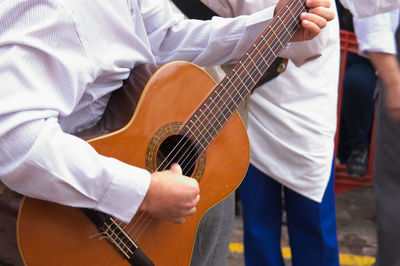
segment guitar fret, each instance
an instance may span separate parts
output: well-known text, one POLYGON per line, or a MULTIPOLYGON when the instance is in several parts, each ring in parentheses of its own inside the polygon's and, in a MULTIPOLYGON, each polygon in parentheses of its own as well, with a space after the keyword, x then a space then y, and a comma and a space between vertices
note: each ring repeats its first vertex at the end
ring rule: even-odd
MULTIPOLYGON (((229 97, 236 108, 232 111, 230 107, 226 105, 227 109, 228 110, 230 115, 233 114, 233 113, 236 109, 238 105, 237 103, 236 105, 236 101, 238 101, 234 99, 229 92, 221 82, 222 87, 224 88, 227 93, 228 97, 229 97)), ((235 86, 229 78, 227 75, 227 80, 231 83, 234 88, 235 88, 235 86)), ((238 94, 241 99, 244 100, 244 98, 239 94, 238 94)))
MULTIPOLYGON (((203 144, 201 142, 194 133, 194 131, 193 133, 191 129, 187 124, 186 126, 187 130, 192 133, 192 135, 196 140, 198 144, 200 144, 203 150, 205 149, 205 145, 204 147, 203 144)), ((191 121, 193 125, 195 124, 193 123, 195 122, 191 121)))
MULTIPOLYGON (((233 71, 237 76, 239 80, 243 85, 247 91, 249 91, 246 83, 241 79, 240 75, 237 74, 235 69, 234 71, 233 69, 233 71)), ((236 108, 238 106, 236 103, 236 108)), ((240 93, 239 96, 241 96, 240 93)))
POLYGON ((253 60, 251 56, 250 57, 249 53, 246 53, 246 54, 248 57, 252 62, 255 68, 259 73, 262 77, 263 74, 259 69, 256 64, 253 60))
MULTIPOLYGON (((217 104, 216 105, 214 101, 211 96, 210 99, 220 112, 221 113, 222 113, 221 110, 217 104)), ((216 120, 221 127, 222 127, 222 125, 218 119, 216 117, 216 120)), ((225 105, 225 102, 221 99, 224 105, 225 105)), ((218 132, 217 129, 216 132, 218 132)), ((219 97, 218 93, 217 94, 219 97)), ((213 116, 215 117, 214 114, 213 116)))
MULTIPOLYGON (((227 77, 227 79, 233 86, 234 87, 235 87, 234 83, 231 81, 229 77, 227 77)), ((228 95, 232 100, 233 101, 235 102, 236 100, 232 98, 232 97, 228 92, 228 95)), ((240 96, 241 100, 245 100, 244 99, 239 93, 238 95, 240 96)), ((230 112, 232 112, 231 109, 230 112)))
MULTIPOLYGON (((271 53, 272 51, 272 53, 276 58, 277 56, 274 52, 270 46, 267 46, 267 48, 268 48, 271 53)), ((268 66, 269 68, 269 65, 268 66)))
POLYGON ((202 133, 202 132, 194 121, 192 121, 195 119, 199 120, 197 114, 196 116, 195 114, 194 119, 190 121, 192 122, 192 126, 190 130, 192 133, 192 134, 196 139, 199 144, 204 148, 205 146, 202 144, 207 141, 206 140, 205 136, 202 133), (195 132, 198 132, 198 134, 195 134, 195 132))
POLYGON ((305 2, 303 0, 298 0, 297 2, 301 5, 299 6, 303 6, 305 2))
MULTIPOLYGON (((229 108, 226 104, 226 103, 220 95, 218 91, 219 90, 215 90, 216 93, 221 100, 223 105, 225 106, 228 111, 229 109, 229 108)), ((223 84, 221 84, 222 88, 224 88, 223 84)), ((222 124, 219 125, 222 127, 222 124)), ((228 96, 230 96, 229 93, 228 96)), ((218 123, 220 123, 219 120, 218 123)))
MULTIPOLYGON (((212 95, 211 97, 210 95, 209 100, 211 100, 213 106, 216 107, 222 114, 221 110, 217 104, 216 105, 213 99, 212 100, 212 95)), ((219 124, 219 121, 217 117, 212 113, 211 113, 213 116, 218 122, 219 124)), ((205 103, 204 105, 208 108, 208 107, 205 103)), ((222 100, 223 103, 223 99, 219 99, 222 100)), ((215 108, 210 109, 212 110, 215 108)))
POLYGON ((241 64, 243 68, 246 72, 250 78, 253 82, 255 85, 256 82, 253 78, 252 76, 242 62, 239 63, 241 64))
POLYGON ((253 45, 253 46, 256 50, 262 59, 265 63, 265 64, 269 64, 268 63, 262 55, 261 51, 259 50, 256 44, 253 45))
MULTIPOLYGON (((275 32, 271 26, 270 29, 279 43, 280 43, 282 47, 286 46, 281 42, 279 37, 275 32)), ((279 16, 278 17, 279 19, 279 16)))
POLYGON ((292 16, 293 19, 296 20, 297 20, 297 17, 293 14, 291 9, 287 6, 287 9, 292 16))
MULTIPOLYGON (((223 120, 221 121, 226 121, 221 124, 223 124, 227 121, 230 115, 228 112, 228 116, 227 118, 222 110, 219 114, 221 117, 222 115, 223 120)), ((218 117, 216 117, 216 119, 218 122, 219 123, 220 121, 218 117)), ((204 105, 208 108, 207 104, 205 103, 204 105)))
MULTIPOLYGON (((197 125, 193 122, 193 124, 196 128, 198 132, 202 135, 204 141, 207 145, 206 146, 209 144, 207 139, 203 133, 203 131, 201 131, 197 125)), ((200 121, 198 116, 197 115, 193 116, 199 121, 200 121)), ((202 123, 201 124, 203 127, 204 128, 206 129, 207 133, 209 133, 202 123)), ((211 136, 213 135, 208 134, 211 136)))
MULTIPOLYGON (((272 48, 268 45, 266 45, 266 46, 272 54, 276 57, 277 57, 277 56, 272 48)), ((265 41, 265 36, 262 37, 265 42, 267 43, 267 41, 265 41)), ((267 64, 268 66, 269 68, 269 64, 267 64)))
POLYGON ((280 16, 278 16, 278 20, 280 20, 282 24, 284 29, 286 30, 287 34, 289 34, 290 36, 291 33, 287 28, 284 22, 284 20, 283 22, 280 16))
MULTIPOLYGON (((209 122, 210 128, 211 126, 213 130, 214 128, 214 132, 217 133, 218 131, 213 125, 213 124, 205 113, 201 110, 200 111, 208 122, 209 122)), ((215 117, 214 115, 213 117, 215 117)))

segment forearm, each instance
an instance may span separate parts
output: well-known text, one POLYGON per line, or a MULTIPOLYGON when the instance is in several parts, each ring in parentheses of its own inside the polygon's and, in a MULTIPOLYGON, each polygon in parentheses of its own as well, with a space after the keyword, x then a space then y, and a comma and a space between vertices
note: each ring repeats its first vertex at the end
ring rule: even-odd
MULTIPOLYGON (((25 122, 23 126, 17 126, 6 133, 0 130, 0 138, 2 142, 0 152, 3 156, 0 165, 0 179, 11 189, 29 197, 42 199, 70 206, 96 209, 110 214, 125 221, 129 221, 133 216, 141 203, 149 185, 149 175, 146 171, 123 163, 115 159, 101 156, 86 142, 63 132, 58 125, 55 118, 44 121, 25 122)), ((0 121, 8 124, 13 123, 0 116, 0 121)))
POLYGON ((396 120, 400 122, 400 66, 395 54, 391 54, 375 52, 367 52, 370 59, 377 72, 378 77, 382 82, 384 86, 384 90, 385 102, 387 110, 390 116, 396 120))
POLYGON ((158 62, 166 62, 174 60, 183 60, 193 62, 201 66, 209 66, 236 62, 265 28, 273 16, 273 7, 248 16, 224 19, 215 16, 212 21, 186 20, 169 21, 165 22, 152 20, 144 23, 161 25, 159 28, 154 28, 154 31, 149 32, 150 43, 152 47, 152 51, 156 56, 158 62))
POLYGON ((400 67, 397 59, 395 55, 391 54, 376 52, 366 52, 369 58, 377 72, 378 76, 381 80, 387 89, 393 88, 394 89, 400 85, 400 67))

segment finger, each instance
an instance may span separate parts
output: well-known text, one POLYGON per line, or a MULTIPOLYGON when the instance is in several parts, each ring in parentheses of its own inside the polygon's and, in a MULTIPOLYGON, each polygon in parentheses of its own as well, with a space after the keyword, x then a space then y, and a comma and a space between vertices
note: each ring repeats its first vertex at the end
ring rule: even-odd
POLYGON ((307 0, 306 3, 307 7, 311 8, 320 7, 324 7, 329 8, 330 6, 330 1, 328 0, 307 0))
POLYGON ((172 220, 172 221, 177 224, 182 224, 186 221, 185 217, 179 217, 172 220))
POLYGON ((195 200, 195 205, 197 205, 199 203, 200 199, 200 195, 198 194, 195 200))
POLYGON ((196 212, 196 207, 191 208, 188 212, 187 212, 185 216, 193 216, 196 212))
POLYGON ((198 181, 195 178, 187 177, 185 178, 185 182, 189 185, 191 190, 189 191, 191 192, 186 195, 193 197, 196 196, 200 193, 200 189, 198 181))
POLYGON ((306 40, 310 40, 319 34, 320 30, 320 29, 316 24, 311 22, 307 20, 305 20, 301 22, 303 27, 305 31, 304 38, 306 40))
POLYGON ((319 16, 324 19, 328 21, 330 21, 334 19, 335 15, 335 13, 331 10, 327 8, 321 7, 316 7, 318 8, 313 8, 308 11, 309 14, 313 14, 319 16))
POLYGON ((302 13, 300 17, 301 17, 302 20, 306 20, 310 22, 315 24, 321 29, 325 27, 327 23, 326 19, 325 19, 322 17, 314 14, 306 13, 302 13))
POLYGON ((170 169, 173 173, 177 174, 182 175, 182 170, 179 164, 175 163, 171 165, 170 169))
POLYGON ((181 208, 182 212, 187 212, 187 211, 192 209, 193 208, 199 203, 200 199, 200 195, 197 194, 195 198, 192 200, 188 201, 188 202, 181 205, 181 208))

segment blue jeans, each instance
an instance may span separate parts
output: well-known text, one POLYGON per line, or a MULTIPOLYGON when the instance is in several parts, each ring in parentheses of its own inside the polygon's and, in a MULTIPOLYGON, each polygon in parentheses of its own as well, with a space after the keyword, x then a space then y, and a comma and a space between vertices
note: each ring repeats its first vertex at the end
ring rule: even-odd
POLYGON ((283 186, 251 165, 246 176, 239 188, 239 193, 243 209, 245 262, 246 266, 279 266, 284 264, 281 252, 282 204, 282 188, 284 195, 286 212, 293 266, 335 266, 339 265, 336 225, 335 204, 333 182, 334 184, 334 168, 332 168, 330 179, 321 204, 309 199, 283 186))
POLYGON ((342 163, 346 163, 347 158, 351 150, 357 148, 369 148, 374 111, 374 101, 373 97, 377 79, 374 69, 369 60, 363 57, 353 53, 348 53, 346 65, 346 70, 343 82, 340 131, 339 139, 338 156, 342 163))

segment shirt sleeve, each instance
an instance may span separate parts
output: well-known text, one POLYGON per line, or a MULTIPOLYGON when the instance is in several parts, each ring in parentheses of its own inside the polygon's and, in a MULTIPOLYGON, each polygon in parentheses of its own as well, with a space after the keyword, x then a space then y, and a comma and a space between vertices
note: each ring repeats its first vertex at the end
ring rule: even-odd
POLYGON ((399 23, 399 10, 394 10, 394 11, 383 13, 376 15, 364 18, 353 18, 354 29, 359 43, 359 51, 361 55, 366 56, 366 51, 373 52, 377 52, 395 54, 397 53, 395 34, 396 29, 399 23))
POLYGON ((96 209, 110 214, 124 221, 129 221, 140 205, 150 183, 150 174, 146 171, 100 155, 85 141, 62 131, 59 120, 71 113, 88 85, 93 79, 96 66, 89 60, 80 36, 76 29, 74 22, 65 10, 54 1, 38 0, 33 4, 29 1, 2 1, 0 12, 0 78, 2 85, 0 96, 0 155, 0 179, 11 189, 30 197, 51 201, 70 206, 96 209))
POLYGON ((379 13, 390 11, 400 7, 400 1, 396 0, 340 0, 344 7, 345 7, 350 10, 350 11, 354 16, 359 17, 366 17, 378 14, 379 13))
POLYGON ((181 60, 190 61, 201 66, 210 66, 228 63, 232 63, 238 60, 250 46, 255 39, 259 36, 273 16, 273 7, 260 11, 249 16, 245 16, 224 19, 219 17, 214 17, 211 21, 189 20, 184 19, 183 15, 173 13, 170 5, 167 1, 159 0, 153 1, 143 1, 141 9, 142 14, 152 50, 156 57, 158 62, 166 62, 174 60, 181 60))
MULTIPOLYGON (((275 9, 278 0, 248 0, 244 1, 238 0, 203 0, 201 1, 222 17, 234 17, 253 14, 265 8, 271 8, 275 9)), ((290 59, 295 64, 299 66, 310 60, 320 56, 328 40, 329 33, 327 29, 323 29, 319 35, 311 40, 307 41, 289 43, 281 52, 278 56, 290 59)))

